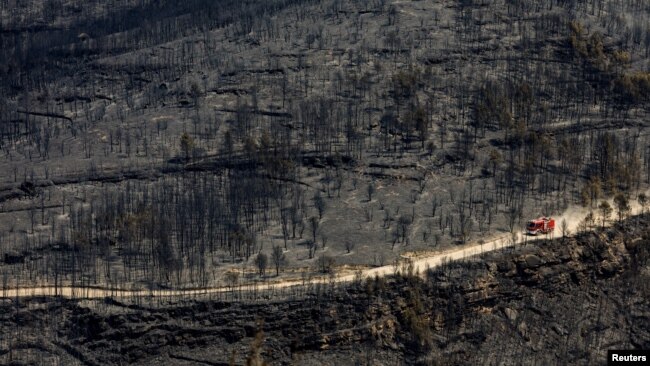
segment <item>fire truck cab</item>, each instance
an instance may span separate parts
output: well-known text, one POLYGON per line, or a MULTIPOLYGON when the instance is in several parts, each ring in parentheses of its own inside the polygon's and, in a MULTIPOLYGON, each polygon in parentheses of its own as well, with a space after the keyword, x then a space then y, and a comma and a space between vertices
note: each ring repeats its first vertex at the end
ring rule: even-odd
POLYGON ((534 219, 527 222, 526 227, 526 233, 529 235, 536 235, 540 233, 545 234, 553 232, 555 227, 555 221, 553 218, 545 217, 539 217, 541 218, 534 219))

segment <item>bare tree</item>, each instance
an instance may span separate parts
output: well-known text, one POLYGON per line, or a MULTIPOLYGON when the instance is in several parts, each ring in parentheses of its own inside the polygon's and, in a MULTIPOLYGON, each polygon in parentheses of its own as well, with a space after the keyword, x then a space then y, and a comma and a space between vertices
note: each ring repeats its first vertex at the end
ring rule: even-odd
POLYGON ((288 222, 290 213, 288 209, 281 209, 280 212, 281 226, 284 244, 284 248, 287 249, 287 245, 289 234, 288 222))
POLYGON ((403 242, 407 245, 409 241, 409 237, 410 227, 413 222, 413 220, 411 216, 405 215, 401 215, 398 220, 398 232, 399 232, 403 242))
POLYGON ((438 206, 439 208, 440 202, 437 196, 434 196, 431 201, 431 217, 435 217, 438 206))
POLYGON ((255 263, 258 269, 259 273, 260 276, 264 276, 266 268, 267 268, 268 264, 268 259, 267 255, 263 253, 259 253, 256 257, 255 259, 255 263))
POLYGON ((285 264, 286 260, 285 254, 284 253, 281 247, 277 246, 274 246, 271 257, 276 270, 276 277, 277 275, 278 277, 280 268, 285 264))
POLYGON ((335 264, 335 260, 333 257, 322 254, 318 259, 318 267, 321 273, 331 273, 335 264))
POLYGON ((231 290, 234 290, 234 288, 237 284, 239 279, 239 272, 234 271, 230 271, 225 274, 225 279, 227 286, 231 288, 231 290))
POLYGON ((355 242, 354 242, 350 240, 345 240, 344 244, 346 249, 347 253, 350 253, 355 247, 355 242))
POLYGON ((372 201, 373 194, 375 193, 375 187, 374 183, 370 182, 367 187, 367 194, 369 203, 371 201, 372 201))
POLYGON ((594 214, 593 211, 591 211, 586 215, 585 219, 584 219, 588 227, 588 228, 592 228, 594 226, 596 219, 594 214))
POLYGON ((180 141, 180 145, 183 156, 186 161, 189 161, 193 151, 195 144, 194 140, 189 135, 187 132, 184 132, 181 137, 180 141))
POLYGON ((599 206, 600 214, 601 212, 602 224, 602 225, 604 229, 606 222, 609 218, 611 216, 612 210, 611 206, 610 205, 607 201, 602 201, 600 205, 599 206))
POLYGON ((641 213, 645 213, 645 209, 648 202, 647 197, 645 194, 646 193, 640 193, 637 198, 638 202, 641 207, 641 213))
POLYGON ((629 202, 627 197, 622 193, 618 193, 614 198, 614 202, 616 206, 618 212, 619 222, 623 220, 622 219, 626 217, 630 210, 629 202))
POLYGON ((439 246, 440 242, 442 238, 442 235, 439 233, 435 233, 433 237, 434 237, 434 242, 436 247, 439 246))
POLYGON ((515 228, 516 221, 519 216, 519 210, 515 207, 513 206, 509 208, 507 212, 508 228, 510 232, 513 232, 515 228))
POLYGON ((566 238, 567 235, 569 235, 568 223, 567 223, 566 219, 563 218, 560 226, 562 238, 566 238))
POLYGON ((313 240, 309 239, 306 241, 306 245, 308 249, 308 255, 309 259, 312 259, 316 250, 317 246, 317 243, 313 240))
POLYGON ((470 215, 461 214, 458 219, 459 221, 459 225, 458 225, 460 237, 462 243, 466 243, 470 236, 473 224, 473 222, 469 216, 470 215))
POLYGON ((322 249, 325 249, 328 241, 328 237, 327 234, 321 231, 321 235, 322 249))
POLYGON ((318 212, 320 220, 322 217, 326 208, 326 204, 324 199, 318 192, 314 197, 314 204, 318 212))
POLYGON ((320 222, 318 218, 314 217, 311 217, 309 221, 311 231, 312 235, 312 239, 315 244, 316 242, 316 237, 318 233, 319 229, 320 222))

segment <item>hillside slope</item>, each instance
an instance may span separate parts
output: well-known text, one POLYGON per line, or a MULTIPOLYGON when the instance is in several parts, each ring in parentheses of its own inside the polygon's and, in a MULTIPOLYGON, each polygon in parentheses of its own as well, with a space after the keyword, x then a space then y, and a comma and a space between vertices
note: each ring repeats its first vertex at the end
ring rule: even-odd
POLYGON ((124 0, 111 2, 49 1, 2 2, 2 33, 0 104, 0 218, 2 274, 10 286, 67 284, 105 287, 166 288, 224 286, 232 279, 226 273, 241 273, 240 283, 252 283, 274 277, 273 250, 280 247, 278 276, 384 266, 411 252, 449 249, 466 242, 518 232, 528 218, 559 214, 575 203, 586 206, 598 221, 626 215, 650 182, 648 31, 648 4, 641 1, 337 1, 164 1, 124 0), (598 207, 602 200, 621 194, 623 204, 602 218, 598 207))
POLYGON ((427 274, 426 281, 406 272, 387 279, 372 280, 347 286, 320 286, 312 288, 304 298, 268 303, 193 301, 177 304, 149 304, 145 298, 131 305, 113 301, 53 301, 36 298, 3 304, 0 328, 6 336, 0 345, 0 359, 5 363, 55 363, 97 365, 132 363, 182 365, 193 363, 215 365, 243 364, 245 359, 259 357, 273 364, 319 365, 467 364, 567 364, 586 365, 603 363, 607 349, 648 348, 650 344, 650 308, 647 301, 650 281, 650 215, 631 218, 615 228, 570 238, 537 243, 487 255, 464 263, 455 263, 427 274))

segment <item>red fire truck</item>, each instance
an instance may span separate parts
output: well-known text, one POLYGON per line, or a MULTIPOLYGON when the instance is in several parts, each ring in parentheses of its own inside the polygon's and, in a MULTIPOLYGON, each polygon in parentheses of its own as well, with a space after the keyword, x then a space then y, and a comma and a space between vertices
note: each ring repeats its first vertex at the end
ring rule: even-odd
POLYGON ((530 235, 545 234, 553 232, 555 227, 555 221, 553 218, 545 217, 539 217, 541 218, 534 219, 527 222, 526 227, 526 233, 530 235))

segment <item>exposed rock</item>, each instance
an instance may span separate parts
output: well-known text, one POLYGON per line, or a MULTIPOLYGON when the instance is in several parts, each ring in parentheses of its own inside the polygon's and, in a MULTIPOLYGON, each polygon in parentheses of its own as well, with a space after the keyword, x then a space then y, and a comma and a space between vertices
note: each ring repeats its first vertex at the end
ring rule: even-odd
POLYGON ((532 269, 537 268, 543 264, 543 260, 539 257, 533 254, 524 257, 524 261, 526 265, 526 268, 532 269))
POLYGON ((517 310, 516 310, 509 308, 504 308, 503 312, 510 321, 514 322, 517 318, 518 314, 517 310))
POLYGON ((527 322, 522 321, 522 322, 518 324, 517 329, 522 337, 527 341, 531 341, 530 340, 528 325, 525 323, 527 322))
POLYGON ((599 268, 599 274, 602 276, 606 277, 610 277, 617 273, 619 269, 619 266, 615 263, 611 261, 607 260, 603 262, 602 263, 599 268))
POLYGON ((551 327, 551 329, 557 333, 559 335, 564 336, 568 334, 568 331, 557 323, 553 323, 551 327))
POLYGON ((500 272, 506 273, 514 271, 516 268, 515 264, 510 261, 500 261, 499 263, 498 261, 497 267, 500 272))

